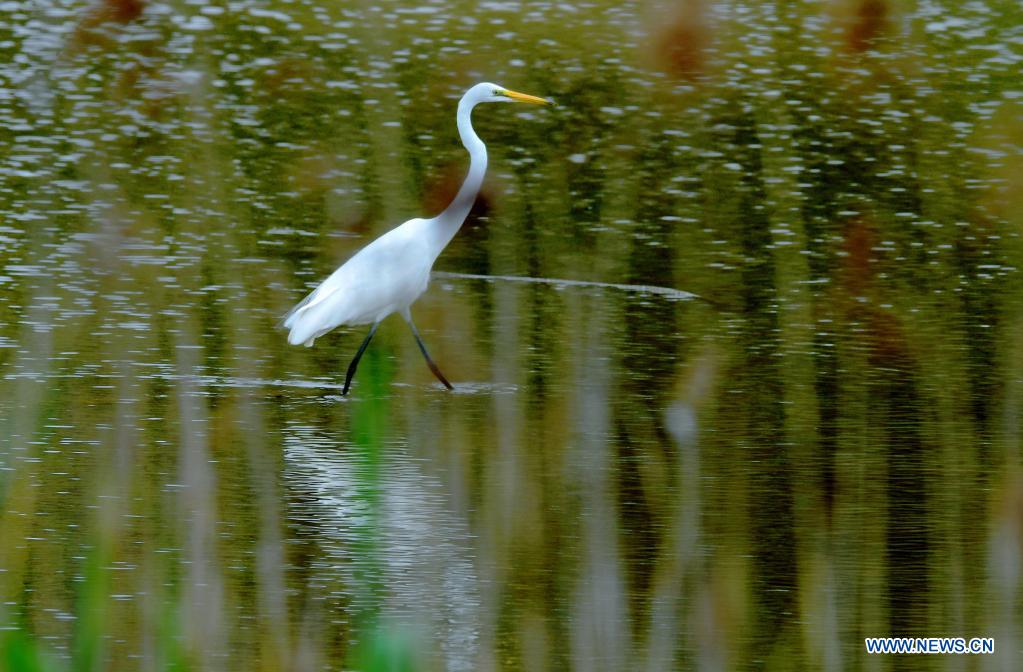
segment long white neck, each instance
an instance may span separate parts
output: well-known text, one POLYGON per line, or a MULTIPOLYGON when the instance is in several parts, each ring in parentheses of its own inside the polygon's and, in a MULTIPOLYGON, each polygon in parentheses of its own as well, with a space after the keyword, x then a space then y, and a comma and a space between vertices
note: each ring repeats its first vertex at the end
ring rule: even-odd
POLYGON ((481 187, 487 166, 487 154, 486 147, 472 128, 470 116, 475 103, 468 102, 464 96, 457 108, 457 125, 461 140, 470 156, 470 164, 466 178, 453 200, 444 211, 430 221, 434 234, 434 243, 437 254, 446 246, 458 231, 472 207, 481 187))

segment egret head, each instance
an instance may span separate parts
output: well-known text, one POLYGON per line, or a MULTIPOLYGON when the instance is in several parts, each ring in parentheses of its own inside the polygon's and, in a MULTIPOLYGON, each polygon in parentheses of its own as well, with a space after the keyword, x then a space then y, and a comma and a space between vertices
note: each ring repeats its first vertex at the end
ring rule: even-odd
POLYGON ((553 105, 552 101, 534 96, 510 90, 496 84, 485 82, 473 86, 466 94, 464 99, 474 105, 485 102, 517 102, 542 105, 553 105))

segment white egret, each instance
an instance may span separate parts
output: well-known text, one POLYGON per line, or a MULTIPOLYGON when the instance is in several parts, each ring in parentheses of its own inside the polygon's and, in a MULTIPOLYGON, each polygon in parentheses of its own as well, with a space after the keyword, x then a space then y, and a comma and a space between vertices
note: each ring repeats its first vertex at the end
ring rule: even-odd
POLYGON ((457 110, 457 126, 462 143, 471 156, 467 178, 448 207, 437 216, 428 219, 414 218, 385 233, 355 254, 290 311, 283 319, 283 326, 289 330, 289 344, 312 346, 316 338, 341 325, 372 324, 348 368, 342 395, 346 395, 360 360, 381 321, 394 312, 399 312, 408 324, 431 371, 449 389, 454 389, 430 357, 411 316, 410 306, 427 288, 432 267, 437 257, 457 232, 468 214, 481 187, 487 164, 487 149, 472 127, 470 117, 475 105, 486 102, 518 102, 544 105, 552 102, 545 99, 512 91, 491 83, 480 83, 469 89, 460 100, 457 110))

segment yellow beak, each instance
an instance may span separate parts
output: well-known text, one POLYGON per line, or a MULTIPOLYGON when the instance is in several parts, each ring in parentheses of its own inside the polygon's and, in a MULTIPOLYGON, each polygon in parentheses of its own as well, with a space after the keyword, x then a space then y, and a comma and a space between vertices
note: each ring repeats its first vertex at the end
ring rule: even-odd
POLYGON ((553 105, 553 101, 530 95, 510 90, 505 89, 501 92, 506 96, 516 101, 526 103, 542 105, 553 105))

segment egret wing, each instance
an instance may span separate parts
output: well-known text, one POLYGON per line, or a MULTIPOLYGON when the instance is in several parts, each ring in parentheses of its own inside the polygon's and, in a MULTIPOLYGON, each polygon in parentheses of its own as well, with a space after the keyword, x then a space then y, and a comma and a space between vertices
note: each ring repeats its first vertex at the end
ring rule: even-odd
POLYGON ((339 268, 283 317, 281 324, 291 330, 288 339, 291 344, 303 343, 308 346, 319 336, 342 324, 361 324, 380 321, 389 314, 409 305, 425 290, 433 260, 424 248, 421 237, 415 234, 423 220, 414 219, 388 232, 365 247, 339 268))

